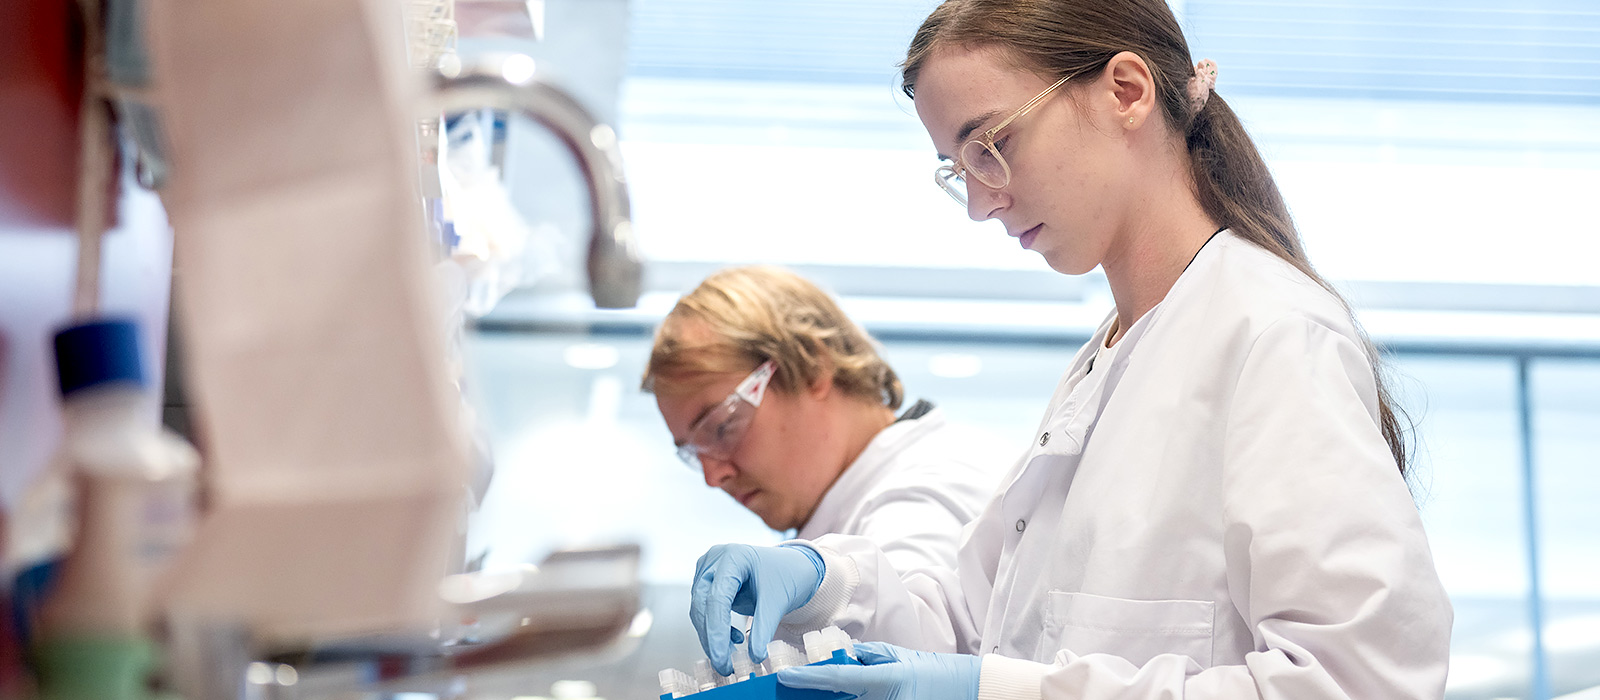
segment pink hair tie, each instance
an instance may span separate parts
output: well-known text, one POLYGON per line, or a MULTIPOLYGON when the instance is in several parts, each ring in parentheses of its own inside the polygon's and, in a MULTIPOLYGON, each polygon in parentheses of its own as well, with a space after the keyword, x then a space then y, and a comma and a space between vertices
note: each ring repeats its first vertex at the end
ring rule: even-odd
POLYGON ((1209 59, 1203 59, 1195 65, 1194 74, 1189 80, 1186 87, 1191 113, 1198 113, 1203 107, 1215 86, 1218 68, 1216 63, 1209 59))

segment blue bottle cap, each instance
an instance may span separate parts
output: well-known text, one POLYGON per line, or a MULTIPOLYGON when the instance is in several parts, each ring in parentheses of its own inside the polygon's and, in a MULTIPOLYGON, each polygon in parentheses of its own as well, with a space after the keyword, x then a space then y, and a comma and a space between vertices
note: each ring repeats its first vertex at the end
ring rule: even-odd
POLYGON ((54 339, 60 390, 64 397, 76 391, 109 382, 131 382, 141 387, 146 384, 139 349, 137 325, 131 320, 107 319, 68 326, 57 333, 54 339))

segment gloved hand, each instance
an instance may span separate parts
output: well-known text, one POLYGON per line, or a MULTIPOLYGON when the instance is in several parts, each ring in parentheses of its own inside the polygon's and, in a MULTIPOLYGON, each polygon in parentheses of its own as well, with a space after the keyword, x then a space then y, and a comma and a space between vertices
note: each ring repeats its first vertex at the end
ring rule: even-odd
POLYGON ((878 642, 855 645, 857 658, 863 666, 845 664, 797 666, 781 670, 776 674, 779 683, 788 687, 835 691, 855 695, 861 700, 976 700, 982 660, 974 655, 921 652, 878 642))
POLYGON ((821 557, 811 550, 801 547, 758 547, 736 544, 714 546, 699 559, 691 593, 690 617, 710 664, 719 673, 727 675, 733 672, 731 660, 733 645, 745 636, 730 626, 730 613, 735 612, 752 616, 748 647, 751 659, 758 663, 767 659, 767 643, 772 639, 783 616, 805 604, 820 586, 824 571, 821 557))

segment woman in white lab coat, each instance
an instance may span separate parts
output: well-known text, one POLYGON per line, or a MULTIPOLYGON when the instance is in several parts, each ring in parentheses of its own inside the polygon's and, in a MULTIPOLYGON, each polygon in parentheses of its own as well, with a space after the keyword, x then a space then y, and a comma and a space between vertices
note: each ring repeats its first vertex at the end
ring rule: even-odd
POLYGON ((981 511, 1010 461, 990 435, 946 421, 942 411, 925 399, 903 409, 903 385, 866 332, 850 320, 826 292, 791 271, 766 265, 719 270, 679 300, 658 330, 642 385, 652 393, 683 461, 777 531, 795 530, 806 541, 832 533, 863 536, 896 570, 953 566, 961 529, 981 511))
POLYGON ((1117 306, 1069 366, 1027 452, 967 534, 954 569, 897 574, 867 541, 834 536, 772 548, 718 546, 700 560, 690 613, 713 665, 725 669, 730 649, 729 609, 755 614, 749 653, 759 658, 778 621, 800 629, 837 624, 855 637, 890 643, 860 645, 865 666, 789 669, 777 675, 783 685, 845 691, 868 700, 1001 700, 1135 698, 1434 698, 1443 696, 1452 615, 1403 475, 1406 451, 1371 347, 1337 294, 1311 268, 1274 181, 1235 115, 1213 90, 1217 69, 1209 60, 1195 64, 1164 0, 950 0, 935 10, 914 37, 904 68, 904 86, 942 158, 937 180, 978 220, 994 219, 1061 273, 1104 269, 1117 306))

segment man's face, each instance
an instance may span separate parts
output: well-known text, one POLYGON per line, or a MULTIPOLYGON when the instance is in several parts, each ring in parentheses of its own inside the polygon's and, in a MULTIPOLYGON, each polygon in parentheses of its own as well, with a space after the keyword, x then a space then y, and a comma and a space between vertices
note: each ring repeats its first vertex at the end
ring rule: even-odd
MULTIPOLYGON (((819 391, 805 390, 791 394, 773 387, 766 391, 758 407, 754 407, 741 436, 728 443, 727 455, 702 453, 699 457, 706 485, 722 489, 775 530, 786 530, 803 525, 844 466, 830 445, 837 443, 826 419, 827 404, 819 391)), ((668 387, 657 386, 657 405, 676 445, 685 445, 696 422, 703 419, 714 422, 725 420, 730 414, 718 410, 750 374, 743 372, 703 373, 668 387)), ((723 426, 709 423, 698 428, 701 433, 716 435, 723 426)), ((737 429, 740 420, 726 422, 726 427, 737 429)))

